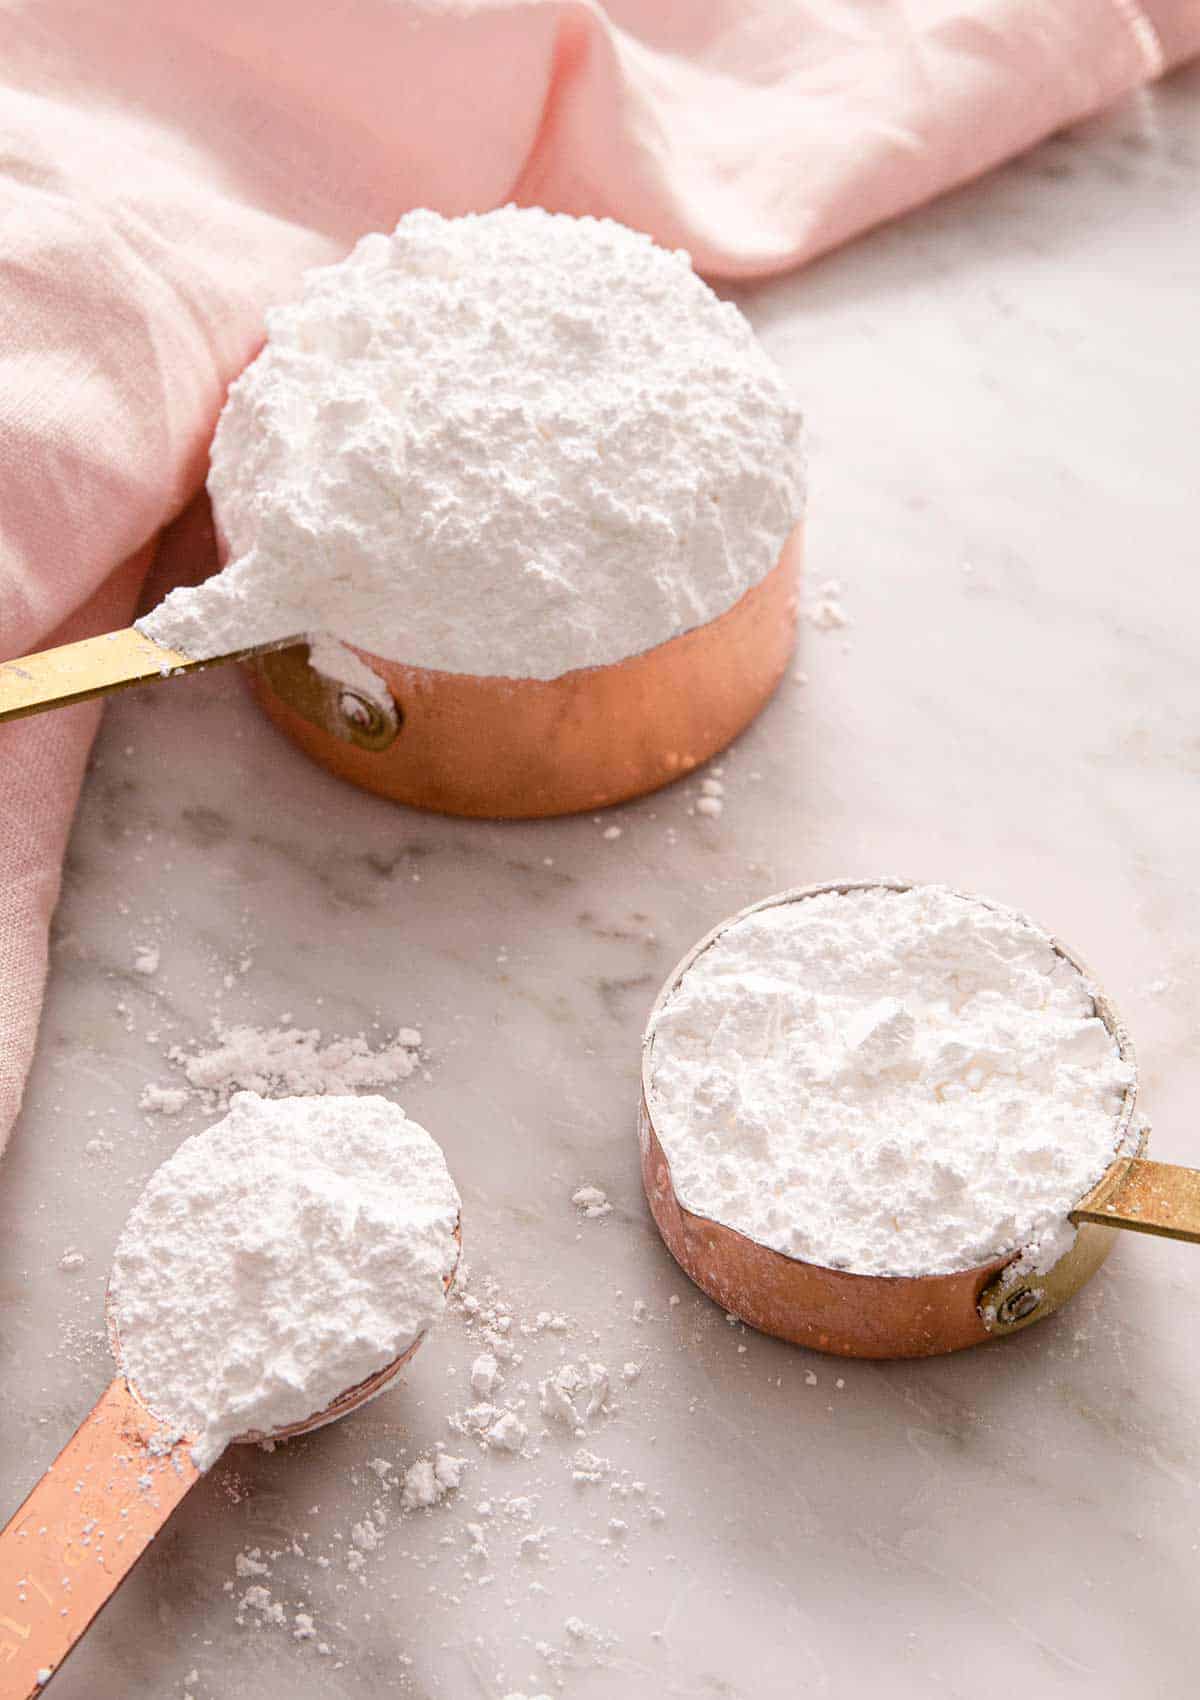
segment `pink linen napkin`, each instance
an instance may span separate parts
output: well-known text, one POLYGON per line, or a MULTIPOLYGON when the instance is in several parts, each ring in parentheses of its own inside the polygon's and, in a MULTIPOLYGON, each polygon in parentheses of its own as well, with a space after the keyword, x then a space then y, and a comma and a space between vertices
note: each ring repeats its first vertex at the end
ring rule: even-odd
MULTIPOLYGON (((337 6, 298 6, 295 0, 122 0, 0 0, 0 657, 126 623, 157 534, 203 481, 206 448, 227 384, 256 349, 265 305, 294 291, 303 268, 338 258, 361 232, 389 228, 414 204, 454 213, 516 201, 613 216, 691 251, 705 273, 747 277, 792 265, 987 168, 1200 51, 1200 5, 1184 0, 691 0, 344 0, 337 6)), ((98 711, 89 705, 0 729, 0 1149, 17 1111, 35 1039, 60 862, 98 711)))

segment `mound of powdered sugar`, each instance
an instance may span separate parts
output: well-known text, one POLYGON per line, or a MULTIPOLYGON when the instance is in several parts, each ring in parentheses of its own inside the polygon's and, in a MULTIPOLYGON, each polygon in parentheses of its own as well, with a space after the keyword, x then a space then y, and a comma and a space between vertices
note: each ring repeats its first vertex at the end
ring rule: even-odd
POLYGON ((1073 1232, 1065 1217, 1114 1156, 1119 1113, 1131 1072, 1099 1017, 1085 979, 1025 917, 927 885, 904 892, 873 889, 820 895, 763 909, 724 930, 686 972, 649 1034, 651 1112, 680 1202, 777 1250, 815 1263, 867 1274, 917 1275, 967 1269, 1020 1246, 1043 1268, 1069 1246, 1073 1232))
POLYGON ((209 1468, 231 1438, 249 1431, 268 1431, 304 1420, 399 1356, 440 1317, 457 1257, 458 1196, 437 1143, 386 1099, 368 1096, 266 1100, 241 1092, 222 1121, 186 1140, 152 1176, 126 1221, 114 1258, 108 1293, 124 1371, 144 1403, 172 1431, 191 1437, 197 1466, 209 1468))
POLYGON ((739 309, 721 301, 692 271, 689 258, 613 222, 510 207, 451 220, 423 210, 405 216, 392 236, 367 235, 342 263, 309 273, 300 300, 269 313, 267 346, 232 387, 213 442, 209 489, 231 564, 200 587, 178 589, 138 624, 151 638, 199 658, 317 630, 393 659, 451 672, 544 678, 633 655, 724 612, 771 569, 802 504, 798 414, 739 309))

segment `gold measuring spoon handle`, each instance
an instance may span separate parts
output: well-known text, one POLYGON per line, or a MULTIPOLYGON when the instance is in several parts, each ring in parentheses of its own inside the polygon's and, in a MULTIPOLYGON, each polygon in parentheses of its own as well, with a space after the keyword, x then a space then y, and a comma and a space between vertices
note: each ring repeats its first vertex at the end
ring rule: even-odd
MULTIPOLYGON (((37 1694, 118 1587, 199 1476, 187 1437, 165 1446, 162 1426, 140 1401, 125 1377, 119 1375, 0 1534, 0 1700, 26 1700, 37 1694)), ((387 1387, 418 1350, 425 1336, 419 1335, 399 1357, 343 1393, 315 1415, 265 1434, 254 1430, 236 1438, 241 1443, 304 1434, 352 1412, 387 1387)))
POLYGON ((1200 1170, 1143 1158, 1126 1158, 1114 1164, 1093 1191, 1069 1215, 1075 1224, 1087 1222, 1200 1243, 1200 1170))
POLYGON ((117 1377, 0 1534, 0 1700, 29 1700, 56 1669, 122 1581, 199 1476, 186 1439, 165 1450, 155 1438, 159 1426, 135 1398, 124 1377, 117 1377))
POLYGON ((243 658, 261 651, 249 649, 198 661, 178 651, 162 647, 133 627, 69 643, 40 653, 0 663, 0 723, 107 694, 117 690, 243 658))
MULTIPOLYGON (((0 1700, 31 1700, 49 1679, 132 1568, 201 1473, 192 1458, 190 1437, 165 1443, 163 1427, 137 1397, 125 1376, 119 1374, 0 1535, 0 1700)), ((352 1412, 384 1390, 411 1360, 426 1337, 421 1333, 397 1357, 306 1419, 262 1433, 253 1430, 236 1437, 234 1443, 284 1439, 311 1431, 352 1412)), ((109 1311, 110 1337, 120 1362, 119 1339, 109 1311)), ((454 1281, 454 1269, 443 1280, 447 1292, 454 1281)), ((461 1247, 461 1229, 456 1225, 455 1239, 461 1247)))

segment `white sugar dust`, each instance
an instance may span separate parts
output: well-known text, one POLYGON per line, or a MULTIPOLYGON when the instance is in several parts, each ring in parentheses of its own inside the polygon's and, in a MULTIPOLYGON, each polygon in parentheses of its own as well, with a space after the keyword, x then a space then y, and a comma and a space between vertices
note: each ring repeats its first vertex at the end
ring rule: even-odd
POLYGON ((933 885, 898 892, 878 887, 815 895, 761 909, 724 929, 686 971, 648 1033, 651 1115, 681 1203, 778 1251, 817 1264, 870 1275, 950 1274, 1021 1248, 1043 1269, 1072 1242, 1068 1211, 1095 1184, 1115 1154, 1120 1111, 1133 1074, 1096 1010, 1092 987, 1044 933, 1020 915, 933 885))
POLYGON ((438 1144, 394 1105, 376 1096, 263 1099, 249 1092, 236 1094, 224 1119, 188 1139, 154 1172, 126 1221, 114 1258, 108 1297, 124 1371, 138 1396, 170 1432, 189 1438, 197 1466, 208 1469, 230 1439, 302 1422, 398 1358, 440 1318, 458 1256, 459 1198, 438 1144))
POLYGON ((802 506, 799 414, 745 318, 694 274, 688 257, 612 221, 512 208, 449 220, 426 210, 405 215, 392 235, 367 235, 341 264, 309 272, 300 298, 268 314, 266 348, 232 386, 213 441, 209 489, 230 564, 202 586, 175 590, 138 624, 154 640, 198 658, 318 631, 396 661, 457 673, 546 679, 638 653, 724 613, 771 570, 802 506))

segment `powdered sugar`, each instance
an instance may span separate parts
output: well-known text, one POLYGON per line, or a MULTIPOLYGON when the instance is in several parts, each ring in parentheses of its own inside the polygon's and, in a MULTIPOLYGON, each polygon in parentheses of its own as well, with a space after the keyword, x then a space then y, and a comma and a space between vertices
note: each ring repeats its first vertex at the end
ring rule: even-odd
POLYGON ((158 641, 199 657, 319 630, 390 658, 453 672, 545 678, 637 653, 724 612, 771 568, 801 506, 798 414, 744 318, 693 274, 689 259, 613 222, 514 208, 449 220, 423 210, 406 215, 392 236, 365 236, 343 263, 310 273, 301 299, 268 314, 268 346, 231 389, 214 441, 209 486, 232 564, 204 586, 176 590, 139 626, 158 641))
POLYGON ((357 653, 327 633, 319 632, 309 635, 309 665, 324 676, 352 689, 369 700, 390 706, 391 698, 387 685, 362 660, 357 653))
MULTIPOLYGON (((291 1027, 259 1028, 246 1024, 216 1025, 212 1042, 201 1048, 172 1047, 168 1057, 182 1069, 191 1088, 209 1109, 225 1105, 235 1091, 248 1090, 264 1095, 346 1094, 358 1089, 390 1087, 410 1078, 419 1064, 422 1039, 418 1029, 403 1027, 381 1045, 374 1048, 363 1034, 326 1040, 320 1030, 291 1027)), ((144 1089, 139 1104, 144 1110, 170 1115, 180 1112, 190 1096, 185 1088, 164 1088, 151 1084, 144 1089)))
POLYGON ((439 1450, 432 1455, 419 1459, 405 1471, 401 1488, 401 1507, 406 1511, 431 1508, 460 1488, 468 1461, 439 1450))
POLYGON ((818 584, 813 594, 802 605, 803 615, 810 625, 819 631, 830 632, 842 630, 850 624, 850 619, 842 601, 843 587, 839 580, 829 579, 818 584))
MULTIPOLYGON (((547 1682, 562 1693, 575 1672, 607 1663, 616 1638, 578 1613, 588 1595, 560 1597, 585 1567, 590 1581, 650 1556, 666 1515, 658 1493, 620 1454, 653 1423, 649 1385, 607 1393, 588 1422, 595 1435, 581 1446, 569 1424, 541 1413, 539 1391, 543 1382, 559 1381, 583 1410, 599 1383, 596 1354, 628 1351, 629 1320, 614 1313, 573 1347, 566 1338, 584 1333, 576 1320, 546 1309, 528 1309, 492 1277, 478 1277, 463 1263, 451 1291, 446 1330, 413 1379, 413 1395, 393 1425, 382 1408, 365 1421, 375 1429, 372 1454, 339 1483, 340 1514, 333 1528, 294 1527, 273 1546, 253 1546, 239 1555, 225 1589, 246 1632, 273 1631, 335 1658, 347 1631, 346 1595, 361 1590, 367 1618, 374 1618, 401 1561, 406 1591, 437 1593, 458 1609, 468 1588, 502 1599, 506 1646, 494 1647, 497 1692, 520 1680, 532 1691, 547 1682), (416 1383, 436 1384, 440 1359, 450 1388, 464 1398, 478 1368, 497 1375, 489 1402, 465 1406, 419 1397, 416 1383), (521 1447, 507 1450, 491 1441, 481 1419, 520 1431, 521 1447), (422 1411, 430 1427, 409 1452, 422 1411), (433 1438, 444 1427, 471 1447, 433 1438), (395 1459, 374 1453, 395 1446, 395 1459)), ((235 1499, 241 1493, 226 1462, 222 1483, 235 1499)), ((306 1523, 325 1509, 313 1504, 306 1523)))
POLYGON ((1067 1214, 1114 1155, 1119 1112, 1131 1072, 1098 1016, 1089 986, 1044 933, 1019 916, 929 885, 902 893, 878 888, 820 895, 761 909, 726 929, 694 962, 661 1011, 650 1033, 651 1112, 681 1202, 791 1256, 862 1273, 914 1275, 968 1268, 1022 1246, 1044 1267, 1072 1240, 1067 1214))
POLYGON ((496 1356, 490 1352, 480 1353, 472 1364, 470 1374, 470 1383, 472 1391, 478 1399, 490 1398, 503 1379, 496 1356))
POLYGON ((171 1117, 178 1115, 187 1107, 191 1096, 185 1087, 162 1087, 154 1083, 148 1083, 142 1090, 139 1099, 139 1106, 144 1112, 171 1117))
POLYGON ((609 1391, 609 1376, 607 1368, 602 1364, 587 1361, 577 1364, 565 1363, 539 1383, 539 1406, 542 1414, 550 1420, 564 1424, 580 1439, 587 1434, 587 1422, 606 1410, 609 1391))
POLYGON ((151 1178, 128 1218, 115 1254, 109 1292, 125 1372, 141 1398, 169 1428, 192 1439, 195 1462, 206 1469, 233 1436, 300 1423, 401 1355, 443 1313, 445 1284, 456 1266, 459 1200, 438 1145, 396 1107, 379 1097, 287 1099, 271 1102, 239 1092, 222 1122, 186 1140, 151 1178))
POLYGON ((507 1453, 519 1453, 523 1448, 528 1432, 527 1425, 510 1409, 496 1415, 491 1415, 485 1426, 478 1431, 484 1443, 507 1453))
POLYGON ((141 946, 136 950, 133 965, 135 972, 148 977, 156 974, 159 968, 161 955, 159 946, 153 942, 141 946))
POLYGON ((612 1206, 603 1190, 591 1185, 583 1185, 573 1193, 571 1201, 583 1217, 592 1220, 601 1219, 611 1213, 612 1206))

